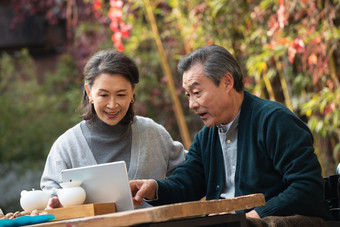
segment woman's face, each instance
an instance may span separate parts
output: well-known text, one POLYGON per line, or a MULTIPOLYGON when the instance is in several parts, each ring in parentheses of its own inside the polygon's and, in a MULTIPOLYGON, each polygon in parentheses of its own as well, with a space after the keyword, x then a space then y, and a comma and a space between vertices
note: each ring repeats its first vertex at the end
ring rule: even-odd
POLYGON ((123 119, 127 112, 131 102, 133 101, 133 97, 135 90, 136 85, 131 85, 130 81, 123 76, 119 74, 108 74, 104 73, 97 76, 92 87, 89 87, 86 83, 85 86, 86 91, 91 103, 93 103, 98 118, 107 124, 112 126, 117 124, 123 119))

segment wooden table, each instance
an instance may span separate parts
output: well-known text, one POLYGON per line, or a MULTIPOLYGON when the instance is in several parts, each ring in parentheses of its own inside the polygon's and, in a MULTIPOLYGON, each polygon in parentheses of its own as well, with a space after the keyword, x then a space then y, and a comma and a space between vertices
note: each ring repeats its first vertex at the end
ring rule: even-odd
POLYGON ((203 201, 188 202, 134 210, 107 214, 99 215, 90 217, 69 219, 65 220, 55 221, 38 224, 32 226, 60 227, 71 226, 80 226, 84 227, 89 226, 99 226, 103 227, 120 226, 163 226, 204 226, 212 224, 214 225, 222 223, 230 223, 230 226, 246 226, 245 214, 233 214, 210 216, 206 215, 225 212, 229 212, 253 208, 265 205, 265 199, 263 194, 251 194, 253 195, 242 196, 231 199, 226 199, 203 201))

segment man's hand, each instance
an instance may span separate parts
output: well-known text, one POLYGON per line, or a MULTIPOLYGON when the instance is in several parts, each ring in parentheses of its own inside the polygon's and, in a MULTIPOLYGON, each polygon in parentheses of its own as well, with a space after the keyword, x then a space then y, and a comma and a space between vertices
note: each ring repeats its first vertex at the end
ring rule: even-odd
POLYGON ((133 199, 133 201, 134 205, 138 206, 143 204, 143 198, 145 198, 149 200, 152 200, 156 198, 156 196, 157 184, 155 180, 131 180, 130 183, 130 187, 133 199))
POLYGON ((260 216, 258 214, 255 210, 251 210, 250 212, 246 213, 246 217, 249 218, 258 218, 259 220, 260 216))

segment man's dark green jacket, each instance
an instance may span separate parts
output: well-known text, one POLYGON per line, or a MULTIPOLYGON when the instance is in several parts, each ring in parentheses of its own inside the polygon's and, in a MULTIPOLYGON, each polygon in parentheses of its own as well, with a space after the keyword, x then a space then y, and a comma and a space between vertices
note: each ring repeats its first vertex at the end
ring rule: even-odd
MULTIPOLYGON (((284 216, 298 214, 309 216, 316 216, 331 220, 324 199, 324 187, 320 164, 314 152, 313 143, 313 137, 308 127, 295 115, 287 108, 279 103, 259 98, 245 91, 244 99, 241 108, 238 126, 237 147, 237 161, 235 177, 235 196, 257 193, 263 193, 266 200, 266 206, 255 208, 260 217, 271 216, 284 216)), ((205 196, 207 200, 219 199, 223 188, 225 170, 221 145, 218 133, 218 127, 205 127, 196 135, 187 155, 186 161, 176 169, 172 176, 163 181, 158 181, 158 200, 152 203, 156 205, 198 200, 205 196)))

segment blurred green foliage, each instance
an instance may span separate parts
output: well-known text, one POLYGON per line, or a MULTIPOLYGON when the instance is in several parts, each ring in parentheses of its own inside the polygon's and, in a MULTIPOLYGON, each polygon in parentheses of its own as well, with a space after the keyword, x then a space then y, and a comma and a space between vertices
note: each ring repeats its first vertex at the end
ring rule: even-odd
POLYGON ((79 105, 81 94, 79 77, 77 69, 71 57, 67 55, 62 56, 58 64, 56 72, 47 74, 44 78, 44 82, 39 85, 36 71, 35 64, 25 48, 13 57, 5 53, 2 54, 0 60, 0 72, 1 76, 0 85, 0 101, 1 105, 0 118, 0 159, 3 164, 14 162, 22 162, 33 163, 37 161, 45 159, 53 142, 56 138, 73 124, 80 120, 77 116, 76 109, 79 105))

